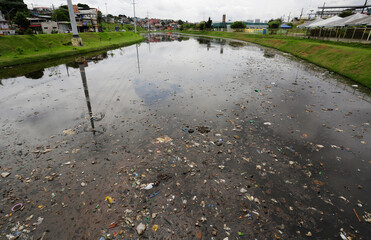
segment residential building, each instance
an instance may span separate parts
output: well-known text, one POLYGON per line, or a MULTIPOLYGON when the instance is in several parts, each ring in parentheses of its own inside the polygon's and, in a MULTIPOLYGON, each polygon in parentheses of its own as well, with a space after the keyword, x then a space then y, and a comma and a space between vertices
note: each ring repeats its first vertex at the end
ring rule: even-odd
POLYGON ((98 9, 94 8, 90 8, 89 10, 84 10, 76 5, 73 6, 79 33, 80 32, 98 32, 98 9))
POLYGON ((15 30, 12 30, 9 25, 2 13, 0 10, 0 35, 13 35, 15 34, 15 30))

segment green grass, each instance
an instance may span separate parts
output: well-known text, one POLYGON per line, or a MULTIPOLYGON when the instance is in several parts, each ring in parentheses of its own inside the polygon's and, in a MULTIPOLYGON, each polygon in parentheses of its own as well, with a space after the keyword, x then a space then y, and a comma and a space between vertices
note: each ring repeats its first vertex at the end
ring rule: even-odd
POLYGON ((185 31, 182 33, 196 34, 213 37, 222 37, 246 41, 258 44, 264 46, 274 48, 284 52, 290 53, 295 56, 304 59, 317 65, 328 69, 339 74, 347 77, 371 89, 371 44, 337 42, 333 42, 320 40, 312 40, 308 39, 283 36, 267 35, 257 35, 235 32, 211 32, 189 31, 185 31))
POLYGON ((128 45, 141 41, 145 38, 132 32, 105 32, 103 33, 81 33, 80 36, 83 40, 84 46, 78 47, 72 47, 71 42, 72 34, 54 34, 32 35, 2 36, 0 38, 0 68, 3 67, 48 60, 58 58, 107 49, 128 45))

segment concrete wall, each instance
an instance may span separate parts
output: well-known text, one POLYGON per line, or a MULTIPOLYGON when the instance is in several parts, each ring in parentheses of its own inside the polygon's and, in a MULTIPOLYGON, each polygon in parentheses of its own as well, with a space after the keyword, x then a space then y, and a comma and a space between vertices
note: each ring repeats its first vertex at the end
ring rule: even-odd
POLYGON ((57 22, 42 22, 41 25, 43 32, 47 34, 51 34, 53 30, 57 32, 58 32, 58 26, 57 22))

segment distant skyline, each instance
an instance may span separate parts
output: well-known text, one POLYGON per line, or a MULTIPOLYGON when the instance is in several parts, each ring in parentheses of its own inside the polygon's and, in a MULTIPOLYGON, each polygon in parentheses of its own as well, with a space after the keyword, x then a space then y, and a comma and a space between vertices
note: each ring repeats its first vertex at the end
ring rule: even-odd
MULTIPOLYGON (((300 16, 301 10, 304 7, 303 16, 306 16, 312 10, 317 11, 318 7, 323 5, 324 0, 288 0, 284 1, 270 0, 205 0, 201 1, 197 0, 136 0, 136 13, 137 17, 145 18, 147 15, 151 18, 169 19, 196 22, 207 20, 209 16, 215 22, 221 22, 223 13, 227 15, 227 20, 236 21, 240 20, 255 19, 268 20, 274 18, 281 18, 284 14, 286 22, 290 13, 291 17, 300 16)), ((87 4, 91 7, 98 8, 104 14, 106 14, 106 7, 105 3, 107 3, 107 9, 109 14, 116 15, 122 14, 133 17, 133 7, 130 0, 112 0, 108 1, 88 0, 72 0, 73 4, 82 3, 87 4)), ((29 8, 33 7, 51 7, 53 3, 55 8, 67 4, 67 0, 24 0, 29 8)), ((363 0, 326 0, 326 6, 351 5, 362 5, 366 2, 363 0)))

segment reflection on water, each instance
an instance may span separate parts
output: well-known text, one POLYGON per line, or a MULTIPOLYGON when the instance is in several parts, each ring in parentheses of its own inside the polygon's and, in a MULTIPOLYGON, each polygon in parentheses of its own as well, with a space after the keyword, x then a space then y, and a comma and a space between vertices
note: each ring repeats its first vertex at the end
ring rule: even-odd
POLYGON ((174 34, 170 33, 166 34, 162 33, 149 33, 151 34, 146 34, 144 37, 147 39, 145 40, 147 43, 166 42, 171 42, 176 41, 180 42, 185 41, 187 41, 191 38, 183 36, 179 34, 174 34))
POLYGON ((42 70, 29 73, 25 74, 25 77, 31 79, 39 79, 43 77, 44 75, 44 69, 42 69, 42 70))
MULTIPOLYGON (((86 112, 88 112, 89 126, 97 134, 98 120, 102 119, 102 126, 109 126, 116 120, 121 123, 121 119, 130 117, 135 120, 135 110, 150 107, 177 112, 182 107, 184 112, 202 115, 216 109, 221 109, 222 105, 239 96, 250 96, 250 89, 270 89, 278 96, 285 85, 297 87, 297 93, 307 82, 324 82, 332 88, 328 92, 345 92, 358 96, 361 88, 353 88, 350 84, 339 81, 331 75, 317 69, 311 65, 304 64, 296 59, 292 60, 274 51, 238 42, 223 39, 185 38, 179 35, 159 34, 147 34, 147 42, 86 57, 88 68, 79 62, 71 61, 53 68, 43 68, 37 71, 31 71, 22 77, 2 79, 0 91, 0 119, 6 128, 12 126, 23 130, 22 137, 37 135, 46 137, 86 121, 86 112), (241 79, 241 86, 235 86, 235 79, 241 79), (208 51, 199 51, 207 47, 208 51), (33 81, 27 78, 38 79, 33 81)), ((368 101, 368 91, 360 97, 368 101)), ((22 66, 16 71, 22 71, 22 66)))

